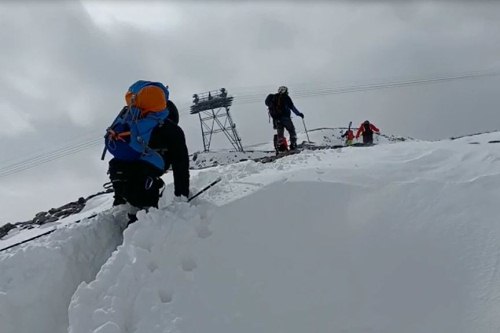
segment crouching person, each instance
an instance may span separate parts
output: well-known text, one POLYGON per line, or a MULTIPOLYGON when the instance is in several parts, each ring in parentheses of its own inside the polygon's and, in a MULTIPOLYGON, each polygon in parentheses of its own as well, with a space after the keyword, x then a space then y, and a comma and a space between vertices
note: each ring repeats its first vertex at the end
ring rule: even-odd
MULTIPOLYGON (((111 152, 115 158, 110 159, 108 172, 114 189, 114 206, 127 203, 133 206, 138 210, 158 206, 159 199, 163 191, 164 183, 161 177, 170 167, 173 171, 175 196, 182 196, 186 198, 189 196, 189 158, 183 130, 178 125, 179 116, 175 104, 169 100, 169 91, 162 83, 146 81, 138 81, 130 87, 126 95, 127 106, 123 108, 112 125, 108 128, 105 140, 107 150, 111 152)), ((135 214, 129 214, 130 222, 136 221, 135 214)))

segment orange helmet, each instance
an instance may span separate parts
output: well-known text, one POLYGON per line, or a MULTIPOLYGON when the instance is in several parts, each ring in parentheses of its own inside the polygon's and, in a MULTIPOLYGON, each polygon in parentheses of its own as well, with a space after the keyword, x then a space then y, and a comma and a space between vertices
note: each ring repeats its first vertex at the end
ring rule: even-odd
POLYGON ((126 92, 125 98, 127 105, 139 108, 143 112, 158 112, 163 111, 167 105, 167 101, 164 90, 159 87, 150 85, 143 88, 136 94, 135 94, 130 91, 126 92))

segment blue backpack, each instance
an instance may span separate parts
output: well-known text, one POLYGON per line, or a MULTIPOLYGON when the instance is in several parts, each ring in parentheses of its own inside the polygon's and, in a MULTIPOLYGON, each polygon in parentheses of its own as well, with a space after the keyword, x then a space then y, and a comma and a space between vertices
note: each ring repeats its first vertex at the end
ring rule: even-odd
MULTIPOLYGON (((105 139, 105 148, 102 157, 103 160, 107 150, 116 158, 125 161, 144 161, 163 171, 165 166, 165 162, 160 154, 148 146, 153 129, 167 119, 169 113, 168 109, 156 112, 150 112, 143 116, 141 110, 134 106, 129 105, 123 108, 106 132, 105 139)), ((136 96, 144 88, 148 86, 156 86, 164 90, 166 100, 168 100, 169 94, 168 88, 159 82, 141 81, 136 82, 129 88, 129 92, 136 96)))

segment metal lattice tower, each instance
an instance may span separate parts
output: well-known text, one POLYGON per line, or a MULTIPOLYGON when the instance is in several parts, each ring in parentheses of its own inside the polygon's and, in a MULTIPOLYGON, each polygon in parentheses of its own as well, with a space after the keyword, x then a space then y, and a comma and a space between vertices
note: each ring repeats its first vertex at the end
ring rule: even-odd
POLYGON ((236 130, 236 126, 231 117, 229 110, 234 98, 232 96, 228 96, 226 89, 222 88, 220 90, 210 91, 205 93, 193 95, 193 104, 191 107, 191 114, 198 114, 200 120, 204 149, 205 153, 209 151, 213 135, 220 132, 224 133, 227 138, 235 149, 242 152, 244 151, 240 138, 236 130))

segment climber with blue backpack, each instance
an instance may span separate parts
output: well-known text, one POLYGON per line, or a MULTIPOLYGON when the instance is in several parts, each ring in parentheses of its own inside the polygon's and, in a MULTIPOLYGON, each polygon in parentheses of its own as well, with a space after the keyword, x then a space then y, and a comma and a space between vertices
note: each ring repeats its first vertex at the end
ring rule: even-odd
MULTIPOLYGON (((104 157, 105 152, 109 151, 114 157, 110 160, 108 173, 114 190, 114 206, 127 203, 139 209, 146 209, 150 207, 157 207, 164 183, 161 177, 171 166, 173 171, 174 185, 174 194, 178 197, 182 196, 186 198, 189 196, 189 158, 183 130, 178 125, 179 117, 177 108, 169 98, 169 89, 159 82, 143 81, 136 81, 128 90, 125 96, 126 104, 106 132, 104 157)), ((130 216, 131 222, 135 221, 135 216, 130 216)))

